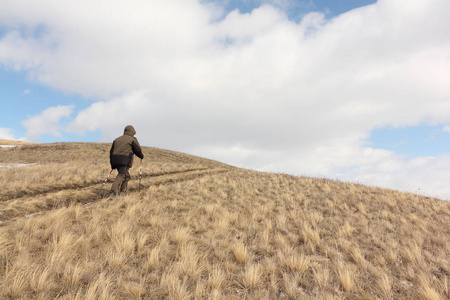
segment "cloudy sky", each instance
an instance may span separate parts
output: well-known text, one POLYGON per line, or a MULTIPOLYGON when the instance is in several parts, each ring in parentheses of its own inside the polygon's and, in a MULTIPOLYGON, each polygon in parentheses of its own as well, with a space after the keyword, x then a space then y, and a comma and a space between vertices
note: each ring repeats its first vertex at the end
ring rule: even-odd
POLYGON ((252 169, 335 179, 391 188, 450 199, 450 17, 450 1, 446 0, 224 0, 130 0, 126 1, 92 0, 62 1, 0 0, 0 138, 45 142, 74 141, 109 142, 122 133, 125 125, 133 124, 142 145, 181 151, 252 169))

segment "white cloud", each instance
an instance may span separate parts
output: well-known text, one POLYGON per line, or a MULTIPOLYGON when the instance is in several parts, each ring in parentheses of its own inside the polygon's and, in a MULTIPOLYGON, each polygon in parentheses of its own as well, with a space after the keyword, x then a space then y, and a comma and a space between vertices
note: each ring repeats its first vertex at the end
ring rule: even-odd
POLYGON ((30 117, 26 120, 22 121, 23 126, 27 129, 26 135, 28 139, 33 140, 38 140, 42 135, 47 134, 51 135, 56 137, 61 136, 61 131, 65 126, 59 123, 62 119, 67 118, 71 115, 74 108, 73 106, 59 106, 49 108, 45 110, 39 115, 34 116, 30 117))
POLYGON ((14 130, 9 128, 0 128, 0 139, 11 140, 22 141, 26 141, 27 139, 26 137, 22 137, 18 138, 13 134, 14 130))
POLYGON ((396 189, 409 192, 418 193, 450 200, 450 190, 447 179, 450 178, 450 155, 443 155, 436 157, 420 157, 410 160, 397 159, 395 153, 391 153, 390 157, 379 162, 360 166, 340 176, 341 179, 359 182, 360 183, 396 189))
MULTIPOLYGON (((308 14, 298 23, 291 22, 283 12, 267 4, 247 14, 240 14, 236 11, 217 21, 217 8, 190 0, 150 1, 136 0, 107 5, 102 1, 71 1, 69 5, 48 0, 43 1, 9 0, 2 3, 0 22, 12 28, 0 41, 0 63, 21 70, 28 70, 36 80, 54 88, 101 99, 77 115, 67 131, 81 133, 101 129, 105 142, 121 133, 125 125, 134 124, 141 143, 203 155, 233 164, 305 175, 338 176, 381 183, 381 178, 395 184, 408 183, 415 173, 426 173, 437 182, 447 182, 450 178, 447 173, 432 173, 441 157, 417 165, 400 155, 380 149, 368 149, 364 143, 373 129, 385 126, 410 126, 425 122, 431 124, 450 124, 450 35, 449 0, 380 0, 375 4, 350 11, 328 21, 321 13, 308 14), (40 34, 23 34, 23 27, 32 32, 40 25, 40 34)), ((60 134, 59 126, 30 126, 28 121, 29 136, 38 136, 43 133, 60 134)), ((45 125, 43 113, 34 122, 45 125)), ((442 186, 430 186, 443 191, 442 186)), ((58 125, 59 119, 49 122, 58 125)))
POLYGON ((15 138, 13 134, 12 135, 12 130, 8 128, 0 128, 0 139, 13 140, 15 140, 15 138))
POLYGON ((81 111, 64 130, 80 135, 84 135, 87 131, 93 131, 109 127, 109 131, 104 131, 103 139, 111 139, 123 133, 124 127, 130 124, 135 124, 134 126, 139 136, 139 130, 145 128, 148 121, 151 117, 149 111, 157 111, 150 108, 151 104, 146 97, 146 93, 141 91, 135 91, 119 97, 113 98, 107 101, 100 101, 93 104, 85 110, 81 111))

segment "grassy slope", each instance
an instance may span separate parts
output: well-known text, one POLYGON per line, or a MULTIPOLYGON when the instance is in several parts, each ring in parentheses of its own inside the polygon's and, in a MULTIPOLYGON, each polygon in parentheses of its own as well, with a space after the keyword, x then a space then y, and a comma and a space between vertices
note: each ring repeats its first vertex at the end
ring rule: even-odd
POLYGON ((60 144, 24 145, 20 148, 0 149, 0 164, 20 163, 35 164, 27 167, 0 170, 2 188, 0 197, 0 298, 43 299, 139 299, 143 298, 204 299, 269 299, 448 299, 450 271, 450 202, 389 190, 325 180, 256 172, 235 168, 216 162, 160 149, 146 148, 141 193, 137 192, 138 161, 130 172, 134 177, 130 185, 131 195, 111 200, 105 198, 111 183, 103 187, 101 199, 94 196, 109 171, 107 144, 64 143, 60 144))

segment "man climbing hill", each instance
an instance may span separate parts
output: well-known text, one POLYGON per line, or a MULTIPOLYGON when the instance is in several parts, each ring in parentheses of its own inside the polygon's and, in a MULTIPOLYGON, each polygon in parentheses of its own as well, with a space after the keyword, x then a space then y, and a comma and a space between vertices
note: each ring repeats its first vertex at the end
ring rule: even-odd
POLYGON ((133 126, 129 125, 125 127, 123 135, 115 139, 110 150, 110 159, 111 169, 118 169, 118 174, 111 188, 110 197, 114 197, 122 192, 127 192, 127 184, 130 178, 130 175, 128 171, 132 166, 133 160, 133 154, 142 159, 144 158, 141 148, 138 141, 134 136, 136 132, 133 126))

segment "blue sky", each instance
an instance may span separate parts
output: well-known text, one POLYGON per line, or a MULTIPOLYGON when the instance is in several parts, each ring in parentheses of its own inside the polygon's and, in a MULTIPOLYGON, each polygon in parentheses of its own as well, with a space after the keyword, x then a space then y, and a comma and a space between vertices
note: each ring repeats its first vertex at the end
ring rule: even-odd
MULTIPOLYGON (((317 0, 315 1, 275 1, 270 4, 283 8, 287 8, 286 12, 290 19, 297 21, 301 19, 306 14, 313 11, 317 11, 324 12, 329 17, 337 16, 350 10, 360 7, 375 3, 377 1, 371 0, 343 0, 339 1, 327 0, 317 0)), ((237 9, 243 13, 249 13, 256 7, 265 1, 251 0, 244 1, 240 0, 220 1, 222 0, 212 0, 209 2, 225 3, 225 8, 227 12, 237 9)))
MULTIPOLYGON (((27 74, 23 72, 14 72, 10 70, 1 69, 0 74, 0 101, 2 105, 2 116, 0 124, 0 128, 10 128, 13 136, 17 138, 26 137, 26 130, 22 125, 22 121, 30 117, 38 114, 49 107, 60 105, 74 105, 75 109, 74 114, 89 106, 90 102, 79 95, 66 93, 49 88, 44 85, 39 84, 28 78, 27 74)), ((44 135, 37 140, 39 142, 51 142, 74 141, 87 142, 96 141, 100 138, 98 132, 94 132, 83 136, 67 133, 61 136, 44 135)))
POLYGON ((373 147, 390 150, 398 153, 405 154, 410 158, 421 156, 437 156, 450 153, 450 133, 443 130, 443 125, 435 125, 433 126, 425 125, 417 126, 398 128, 387 127, 373 130, 369 139, 369 141, 373 147))
POLYGON ((106 6, 96 1, 86 2, 72 1, 70 6, 48 0, 42 2, 5 0, 0 11, 0 101, 1 105, 0 138, 23 139, 40 142, 78 141, 109 142, 120 134, 124 125, 135 124, 141 144, 191 153, 243 167, 302 175, 327 177, 411 191, 420 189, 428 194, 450 199, 450 189, 446 185, 450 178, 450 36, 450 22, 446 14, 450 7, 448 0, 383 0, 305 1, 273 0, 219 1, 211 0, 193 1, 173 0, 165 2, 137 0, 106 6))

